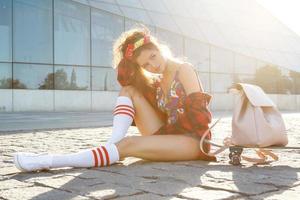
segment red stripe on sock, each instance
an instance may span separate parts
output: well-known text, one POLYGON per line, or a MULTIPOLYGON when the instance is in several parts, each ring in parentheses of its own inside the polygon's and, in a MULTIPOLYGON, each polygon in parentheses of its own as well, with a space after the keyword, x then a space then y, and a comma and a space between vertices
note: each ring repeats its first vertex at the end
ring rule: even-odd
POLYGON ((120 110, 113 113, 114 116, 121 114, 125 114, 128 115, 133 118, 134 116, 135 115, 127 111, 123 110, 120 110))
POLYGON ((133 116, 135 112, 133 112, 135 111, 130 109, 124 108, 118 108, 114 110, 114 113, 120 111, 128 111, 128 112, 133 114, 133 116))
POLYGON ((98 165, 98 161, 96 153, 96 151, 94 149, 92 150, 94 158, 95 166, 96 168, 98 165))
POLYGON ((107 166, 111 164, 110 163, 109 155, 105 147, 103 146, 101 146, 103 151, 105 152, 107 163, 106 164, 107 166))
POLYGON ((102 153, 100 149, 98 147, 97 150, 99 154, 101 162, 101 167, 105 166, 104 165, 104 162, 102 153))
POLYGON ((120 114, 124 114, 130 116, 131 118, 135 118, 134 117, 132 114, 125 112, 119 111, 113 114, 115 115, 120 114))
POLYGON ((133 109, 133 107, 128 105, 122 104, 118 105, 115 107, 115 109, 121 107, 126 107, 130 109, 133 109))

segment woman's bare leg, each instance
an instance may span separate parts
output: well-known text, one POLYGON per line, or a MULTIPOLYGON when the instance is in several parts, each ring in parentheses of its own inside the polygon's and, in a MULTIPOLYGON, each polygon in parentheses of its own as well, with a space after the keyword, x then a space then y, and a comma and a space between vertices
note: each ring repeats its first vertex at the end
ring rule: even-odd
POLYGON ((164 124, 157 115, 155 111, 142 94, 139 93, 133 86, 127 86, 122 88, 120 95, 126 96, 130 97, 133 101, 134 106, 136 111, 135 118, 135 122, 139 130, 143 137, 135 136, 126 137, 116 144, 118 149, 121 160, 127 157, 136 157, 148 160, 159 161, 169 161, 192 160, 199 159, 200 156, 203 155, 199 147, 199 141, 200 139, 195 136, 189 135, 151 135, 156 131, 164 124))
POLYGON ((140 132, 142 136, 151 135, 160 128, 163 124, 163 122, 162 122, 153 108, 143 95, 136 90, 133 86, 124 86, 126 87, 122 87, 122 88, 119 95, 122 96, 126 96, 132 99, 135 110, 135 116, 134 118, 136 125, 140 132))
POLYGON ((169 161, 192 160, 199 159, 201 152, 199 145, 199 138, 189 135, 151 135, 142 137, 136 136, 127 137, 123 139, 118 143, 116 145, 118 149, 121 160, 126 157, 136 157, 148 160, 157 161, 169 161))

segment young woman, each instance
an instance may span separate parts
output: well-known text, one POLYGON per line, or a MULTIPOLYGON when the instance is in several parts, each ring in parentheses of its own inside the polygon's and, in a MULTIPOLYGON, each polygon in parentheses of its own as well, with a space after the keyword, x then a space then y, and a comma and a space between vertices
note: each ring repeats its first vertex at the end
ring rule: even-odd
MULTIPOLYGON (((122 87, 116 102, 114 113, 112 133, 111 137, 106 144, 100 146, 75 153, 67 154, 39 154, 19 152, 14 154, 14 162, 17 168, 23 171, 35 171, 46 169, 61 167, 101 167, 110 165, 127 157, 135 157, 155 161, 177 161, 202 159, 203 160, 212 161, 216 159, 215 157, 208 157, 199 149, 199 142, 202 135, 208 128, 208 125, 211 121, 211 114, 208 108, 208 104, 211 98, 209 94, 203 92, 201 83, 192 65, 188 63, 181 62, 173 58, 167 48, 163 45, 157 42, 156 38, 151 35, 145 27, 130 30, 122 34, 116 41, 114 45, 114 66, 116 66, 118 71, 118 80, 122 87), (124 137, 130 125, 135 125, 140 132, 141 136, 136 136, 124 137)), ((208 143, 204 148, 207 153, 210 149, 208 143)), ((209 134, 207 140, 212 136, 209 134)))

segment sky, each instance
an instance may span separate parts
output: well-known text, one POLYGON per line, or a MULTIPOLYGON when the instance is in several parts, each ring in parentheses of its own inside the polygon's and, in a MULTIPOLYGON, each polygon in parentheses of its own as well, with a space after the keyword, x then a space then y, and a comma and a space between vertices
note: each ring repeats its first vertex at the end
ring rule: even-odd
POLYGON ((300 36, 300 0, 257 0, 258 4, 259 3, 272 13, 272 15, 276 17, 283 23, 300 36))

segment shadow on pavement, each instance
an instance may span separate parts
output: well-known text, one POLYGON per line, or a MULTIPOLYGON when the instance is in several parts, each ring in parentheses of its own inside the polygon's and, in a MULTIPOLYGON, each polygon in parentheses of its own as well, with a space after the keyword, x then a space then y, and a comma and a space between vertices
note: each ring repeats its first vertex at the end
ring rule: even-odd
POLYGON ((300 170, 287 166, 262 166, 240 167, 233 166, 222 163, 214 163, 210 164, 202 161, 176 162, 151 162, 139 160, 126 166, 121 163, 108 167, 100 168, 78 169, 59 169, 46 172, 36 173, 22 173, 14 175, 12 178, 20 181, 31 182, 38 186, 51 187, 53 190, 38 195, 33 198, 33 200, 54 198, 57 199, 72 199, 76 197, 81 196, 103 199, 122 197, 133 197, 149 193, 155 198, 166 199, 173 197, 183 197, 180 193, 187 188, 198 187, 203 190, 209 191, 213 193, 217 193, 221 191, 230 192, 227 198, 239 196, 255 198, 263 194, 265 199, 270 194, 279 194, 293 186, 298 179, 297 174, 300 170), (69 194, 62 196, 57 196, 57 190, 63 191, 69 194))

